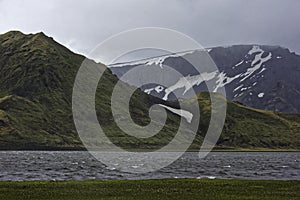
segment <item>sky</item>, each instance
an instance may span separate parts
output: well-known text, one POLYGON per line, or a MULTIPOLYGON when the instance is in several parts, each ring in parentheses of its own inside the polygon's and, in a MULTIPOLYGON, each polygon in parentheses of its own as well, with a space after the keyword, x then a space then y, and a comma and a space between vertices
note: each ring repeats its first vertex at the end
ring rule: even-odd
POLYGON ((0 0, 0 33, 4 33, 11 30, 19 30, 25 33, 31 33, 42 32, 76 52, 86 55, 98 44, 109 37, 122 31, 135 28, 146 27, 160 27, 173 29, 181 32, 193 38, 205 47, 222 46, 237 44, 256 44, 279 45, 290 49, 290 50, 300 54, 300 28, 299 24, 300 18, 300 0, 253 0, 249 1, 243 0, 42 0, 0 0))

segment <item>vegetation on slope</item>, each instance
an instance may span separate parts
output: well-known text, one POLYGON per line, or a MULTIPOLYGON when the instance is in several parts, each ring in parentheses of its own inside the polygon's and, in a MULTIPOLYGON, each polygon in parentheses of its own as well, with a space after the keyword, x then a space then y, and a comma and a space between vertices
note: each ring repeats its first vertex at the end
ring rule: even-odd
MULTIPOLYGON (((0 149, 84 149, 74 126, 71 107, 73 85, 77 71, 85 58, 67 49, 42 33, 25 35, 19 32, 13 31, 0 36, 0 149)), ((300 149, 300 115, 287 114, 264 111, 248 108, 235 102, 228 102, 228 110, 225 127, 218 143, 218 148, 269 148, 300 149)), ((168 112, 168 118, 162 131, 153 137, 145 139, 138 139, 124 133, 116 124, 112 116, 110 105, 112 89, 118 80, 104 65, 97 64, 104 73, 99 83, 96 98, 96 107, 98 119, 105 132, 115 144, 129 150, 134 148, 141 149, 157 149, 168 143, 174 136, 178 128, 180 117, 168 112)), ((136 123, 142 125, 148 124, 150 120, 148 112, 150 106, 163 101, 137 90, 131 98, 130 106, 131 116, 136 123)), ((197 98, 201 109, 201 120, 196 138, 190 149, 196 149, 201 146, 210 118, 210 102, 208 93, 200 93, 197 98)), ((179 102, 162 102, 165 104, 177 107, 179 102)), ((129 89, 128 85, 124 84, 124 90, 129 89)), ((189 131, 187 123, 185 130, 189 131)))

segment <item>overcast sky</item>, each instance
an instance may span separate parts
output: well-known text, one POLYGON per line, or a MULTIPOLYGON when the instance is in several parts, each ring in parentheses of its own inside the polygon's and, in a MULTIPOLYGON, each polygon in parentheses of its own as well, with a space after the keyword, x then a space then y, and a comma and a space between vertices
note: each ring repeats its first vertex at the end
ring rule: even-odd
POLYGON ((299 24, 300 18, 300 0, 294 0, 182 0, 63 0, 0 0, 0 33, 4 33, 10 30, 19 30, 26 33, 33 33, 41 31, 75 51, 84 54, 88 53, 91 50, 100 42, 112 35, 128 29, 140 27, 161 27, 174 29, 190 36, 196 40, 205 47, 236 44, 259 44, 280 45, 300 53, 300 28, 299 24))

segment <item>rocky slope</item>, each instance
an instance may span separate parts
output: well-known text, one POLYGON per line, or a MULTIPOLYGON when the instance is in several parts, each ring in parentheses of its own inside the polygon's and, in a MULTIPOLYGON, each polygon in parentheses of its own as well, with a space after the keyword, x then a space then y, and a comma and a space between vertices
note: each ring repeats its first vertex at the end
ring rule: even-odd
POLYGON ((247 106, 260 109, 280 112, 295 113, 300 113, 300 84, 299 80, 300 74, 300 56, 295 54, 284 48, 277 46, 253 45, 236 45, 227 47, 218 47, 206 49, 220 71, 208 68, 201 69, 200 74, 188 61, 192 59, 201 59, 202 52, 198 50, 169 55, 127 63, 121 63, 111 66, 111 71, 124 81, 131 83, 130 81, 122 79, 122 75, 131 69, 142 65, 150 67, 154 70, 160 70, 160 73, 156 73, 155 76, 165 77, 164 73, 168 73, 164 66, 164 64, 177 70, 185 79, 179 76, 173 76, 165 86, 154 84, 142 88, 145 92, 166 99, 172 99, 171 95, 166 96, 166 91, 171 88, 175 92, 183 93, 181 97, 189 98, 188 92, 186 93, 187 85, 191 84, 196 92, 206 91, 204 80, 209 84, 214 84, 213 92, 218 92, 220 87, 225 87, 227 96, 230 100, 237 101, 247 106))

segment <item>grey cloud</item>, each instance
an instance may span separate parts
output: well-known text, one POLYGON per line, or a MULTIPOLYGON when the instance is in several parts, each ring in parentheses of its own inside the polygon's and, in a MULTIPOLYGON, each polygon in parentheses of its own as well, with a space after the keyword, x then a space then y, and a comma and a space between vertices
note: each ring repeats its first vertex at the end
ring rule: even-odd
POLYGON ((95 47, 98 43, 110 36, 117 33, 128 29, 146 26, 153 26, 171 28, 187 34, 195 39, 201 44, 206 47, 223 45, 256 43, 260 44, 281 45, 299 53, 300 49, 299 39, 300 31, 298 24, 300 17, 298 10, 300 7, 300 1, 296 0, 253 0, 249 1, 235 0, 193 0, 189 1, 175 0, 156 0, 152 1, 130 0, 103 0, 99 1, 93 0, 80 1, 70 0, 61 1, 61 0, 42 1, 36 0, 0 0, 0 32, 2 33, 13 29, 17 29, 27 33, 32 32, 44 31, 44 32, 75 51, 85 54, 95 47))

